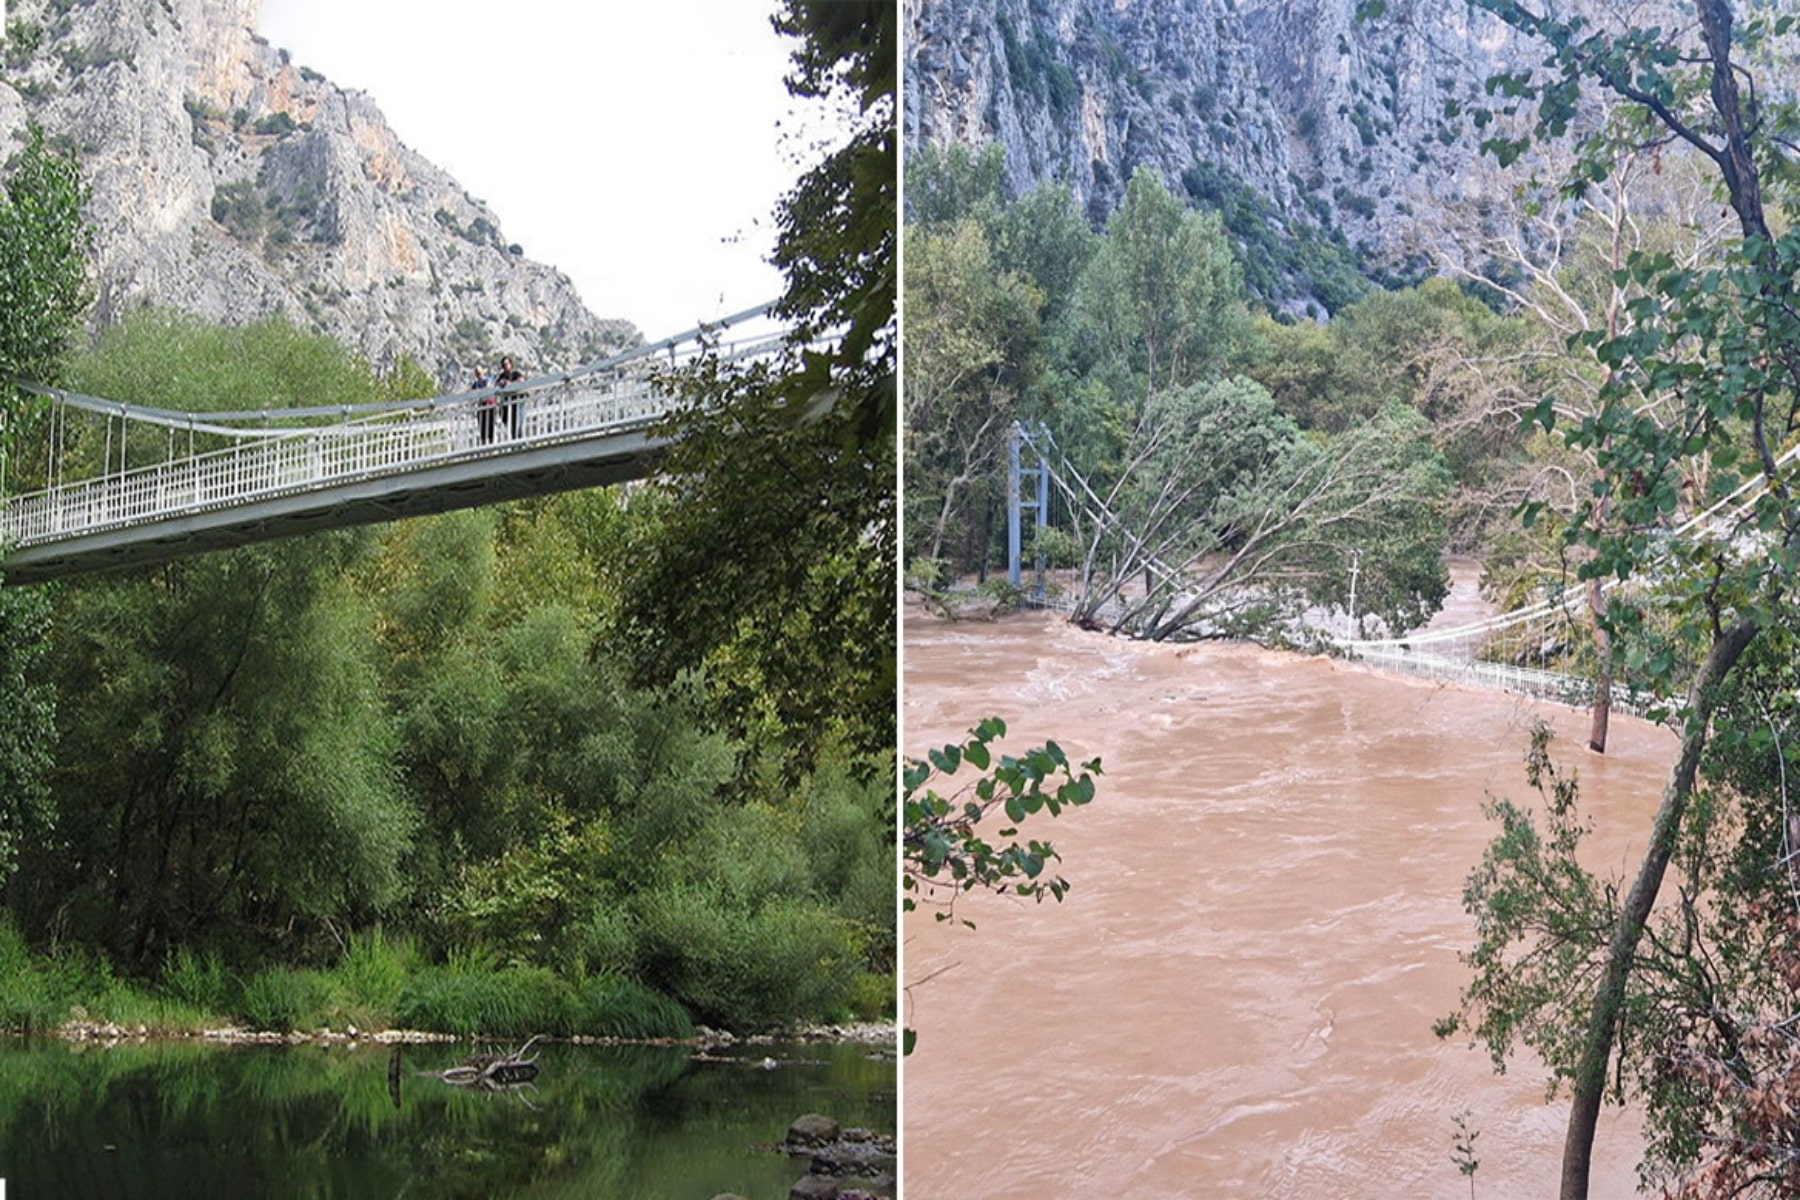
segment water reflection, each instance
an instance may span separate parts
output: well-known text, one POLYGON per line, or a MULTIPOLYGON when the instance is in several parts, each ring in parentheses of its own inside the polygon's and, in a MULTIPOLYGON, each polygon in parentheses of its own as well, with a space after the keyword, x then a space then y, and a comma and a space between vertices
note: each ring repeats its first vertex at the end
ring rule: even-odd
POLYGON ((530 1048, 537 1071, 527 1092, 496 1079, 497 1089, 451 1086, 442 1073, 469 1065, 470 1046, 321 1046, 224 1048, 183 1043, 83 1047, 50 1041, 0 1045, 0 1176, 18 1197, 418 1197, 595 1196, 646 1200, 734 1191, 753 1198, 783 1197, 805 1164, 752 1148, 778 1141, 789 1122, 805 1111, 826 1112, 847 1124, 890 1130, 895 1126, 895 1068, 856 1046, 743 1047, 741 1057, 694 1063, 685 1048, 542 1046, 530 1048), (764 1057, 776 1057, 777 1069, 761 1069, 764 1057))
MULTIPOLYGON (((536 1092, 537 1062, 532 1050, 540 1040, 534 1037, 518 1049, 504 1052, 479 1052, 468 1055, 459 1063, 435 1072, 426 1072, 445 1085, 466 1088, 491 1094, 511 1094, 531 1108, 526 1092, 536 1092)), ((397 1109, 401 1105, 401 1064, 403 1047, 397 1044, 393 1049, 388 1071, 390 1095, 397 1109)))

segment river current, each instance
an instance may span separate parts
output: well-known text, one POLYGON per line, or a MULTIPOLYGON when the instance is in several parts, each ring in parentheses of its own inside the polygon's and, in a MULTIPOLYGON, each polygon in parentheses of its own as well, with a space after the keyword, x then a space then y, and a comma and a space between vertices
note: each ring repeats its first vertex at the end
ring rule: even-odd
MULTIPOLYGON (((1458 1113, 1475 1132, 1476 1200, 1554 1195, 1567 1102, 1546 1102, 1543 1066, 1523 1055, 1497 1076, 1485 1050, 1433 1037, 1431 1023, 1453 1010, 1466 973, 1456 956, 1474 937, 1460 891, 1492 831, 1478 810, 1486 793, 1529 800, 1522 760, 1535 719, 1555 728, 1554 756, 1579 771, 1583 805, 1595 820, 1589 864, 1623 876, 1634 868, 1675 745, 1672 734, 1638 720, 1614 718, 1608 755, 1585 751, 1585 714, 1508 696, 1377 674, 1354 665, 1234 645, 1155 646, 1110 639, 1037 614, 978 624, 945 624, 909 606, 905 619, 905 747, 916 756, 992 714, 1008 721, 1007 751, 1055 738, 1074 759, 1102 755, 1105 771, 1092 806, 1030 821, 1027 833, 1054 840, 1073 888, 1062 905, 980 895, 963 897, 955 913, 978 927, 936 922, 924 907, 905 921, 906 1018, 920 1040, 904 1067, 904 1194, 911 1200, 1083 1197, 1455 1197, 1472 1194, 1453 1157, 1458 1113)), ((1608 1109, 1595 1153, 1594 1197, 1633 1195, 1640 1142, 1633 1115, 1608 1109)))

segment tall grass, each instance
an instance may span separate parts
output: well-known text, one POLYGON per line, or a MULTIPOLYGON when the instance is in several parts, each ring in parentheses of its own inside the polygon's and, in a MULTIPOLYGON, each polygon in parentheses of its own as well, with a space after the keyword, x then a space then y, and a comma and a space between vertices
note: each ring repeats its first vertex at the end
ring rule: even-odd
POLYGON ((280 967, 260 972, 245 983, 238 1013, 255 1028, 278 1031, 318 1026, 328 1023, 324 1015, 331 1002, 331 988, 329 978, 317 972, 280 967))
POLYGON ((237 988, 223 962, 215 951, 209 950, 202 955, 184 946, 176 949, 166 960, 161 981, 161 991, 169 998, 197 1009, 218 1013, 230 1012, 237 999, 237 988))
POLYGON ((628 1038, 689 1037, 694 1029, 687 1013, 678 1003, 636 982, 610 975, 570 982, 541 967, 510 967, 495 971, 469 971, 454 964, 422 970, 403 990, 396 1017, 405 1027, 438 1030, 466 1036, 484 1035, 524 1037, 535 1034, 608 1036, 628 1038))
POLYGON ((16 1032, 30 1033, 53 1027, 60 1022, 68 1006, 54 992, 48 975, 33 958, 8 916, 0 914, 0 1029, 16 1032))
POLYGON ((239 980, 214 952, 179 948, 169 954, 155 987, 115 975, 106 958, 78 952, 34 954, 7 918, 0 914, 0 1032, 36 1033, 55 1029, 71 1016, 159 1033, 196 1030, 230 1020, 267 1030, 397 1026, 469 1036, 589 1035, 639 1039, 691 1037, 694 1025, 682 1005, 634 980, 610 973, 565 977, 540 966, 501 966, 492 955, 473 948, 454 953, 445 965, 427 965, 413 940, 388 936, 378 929, 351 936, 338 962, 327 971, 275 966, 239 980))
POLYGON ((693 1036, 693 1024, 688 1012, 676 1001, 636 981, 614 975, 601 975, 576 982, 573 1015, 578 1032, 598 1036, 640 1039, 668 1037, 686 1038, 693 1036))

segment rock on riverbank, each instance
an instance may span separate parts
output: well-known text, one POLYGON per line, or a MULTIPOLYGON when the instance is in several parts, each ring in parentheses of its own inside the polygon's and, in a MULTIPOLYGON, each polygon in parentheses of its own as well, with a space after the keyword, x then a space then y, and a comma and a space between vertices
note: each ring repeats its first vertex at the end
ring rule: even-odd
POLYGON ((789 1193, 789 1200, 858 1200, 894 1196, 897 1161, 895 1139, 864 1128, 841 1129, 837 1120, 818 1114, 806 1114, 792 1122, 783 1141, 775 1149, 793 1156, 809 1158, 809 1173, 796 1182, 789 1193))

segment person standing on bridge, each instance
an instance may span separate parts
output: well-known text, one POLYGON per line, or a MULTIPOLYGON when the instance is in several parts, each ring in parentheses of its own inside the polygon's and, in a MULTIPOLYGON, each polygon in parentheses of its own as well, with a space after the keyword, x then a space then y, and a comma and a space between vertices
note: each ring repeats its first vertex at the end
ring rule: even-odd
MULTIPOLYGON (((478 396, 477 402, 479 441, 484 445, 493 443, 496 415, 497 397, 492 394, 478 396)), ((470 390, 478 393, 490 387, 491 381, 483 366, 477 364, 470 384, 470 390)))
MULTIPOLYGON (((503 356, 500 373, 496 377, 494 383, 505 393, 525 377, 516 369, 510 356, 503 356)), ((515 394, 508 394, 505 400, 505 405, 511 437, 517 439, 521 432, 521 418, 522 398, 515 394)))

